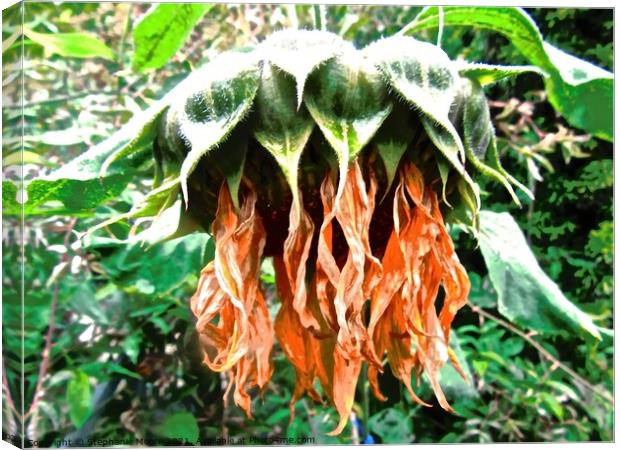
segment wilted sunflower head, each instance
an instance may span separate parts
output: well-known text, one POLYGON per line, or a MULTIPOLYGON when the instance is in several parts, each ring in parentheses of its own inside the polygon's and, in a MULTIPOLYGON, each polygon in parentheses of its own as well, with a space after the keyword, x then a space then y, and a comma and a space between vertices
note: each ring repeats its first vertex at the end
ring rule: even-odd
POLYGON ((341 419, 333 433, 342 432, 351 411, 362 364, 368 364, 368 375, 375 395, 382 399, 377 377, 387 363, 415 400, 426 405, 414 392, 411 379, 426 372, 441 407, 451 410, 440 388, 438 372, 448 359, 461 370, 449 346, 450 322, 466 301, 470 284, 444 225, 444 214, 476 230, 479 205, 478 187, 468 172, 471 167, 503 184, 518 203, 510 182, 527 191, 500 166, 482 81, 498 78, 497 68, 453 63, 439 47, 404 36, 388 37, 359 50, 332 33, 314 31, 280 31, 253 49, 223 54, 189 76, 171 94, 172 102, 160 107, 154 147, 157 166, 155 189, 146 197, 160 208, 171 205, 181 190, 185 214, 211 232, 216 242, 215 258, 202 271, 197 290, 191 301, 207 364, 212 370, 228 373, 235 402, 251 415, 248 388, 266 386, 272 373, 271 350, 275 337, 294 367, 297 379, 290 410, 304 393, 318 401, 325 398, 336 407, 341 419), (274 321, 269 315, 259 277, 262 257, 273 257, 281 307, 274 321))

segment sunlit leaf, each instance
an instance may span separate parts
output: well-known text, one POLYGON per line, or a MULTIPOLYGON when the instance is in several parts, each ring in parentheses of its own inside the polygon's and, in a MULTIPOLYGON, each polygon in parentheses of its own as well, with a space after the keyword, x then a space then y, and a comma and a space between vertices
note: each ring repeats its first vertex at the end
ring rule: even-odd
POLYGON ((69 415, 75 427, 80 428, 88 419, 92 413, 91 406, 91 398, 92 396, 90 383, 88 377, 84 372, 78 370, 73 373, 73 377, 68 382, 66 394, 66 398, 69 408, 69 415))
POLYGON ((46 52, 66 57, 81 58, 87 58, 100 57, 109 60, 115 60, 115 54, 110 48, 97 38, 85 33, 39 33, 26 28, 24 30, 25 36, 45 48, 46 52))
POLYGON ((135 49, 132 61, 132 68, 137 71, 143 72, 149 69, 158 69, 168 62, 181 47, 200 18, 215 5, 211 4, 189 3, 182 4, 172 3, 164 3, 153 6, 136 25, 133 32, 133 37, 135 49))

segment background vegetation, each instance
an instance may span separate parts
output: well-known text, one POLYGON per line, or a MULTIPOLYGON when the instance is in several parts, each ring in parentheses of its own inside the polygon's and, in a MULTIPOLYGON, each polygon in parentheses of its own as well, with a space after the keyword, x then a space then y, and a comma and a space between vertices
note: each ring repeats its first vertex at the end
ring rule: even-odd
MULTIPOLYGON (((506 168, 535 191, 536 199, 517 209, 504 189, 480 179, 485 210, 509 211, 519 224, 540 265, 570 301, 584 311, 603 336, 600 342, 548 320, 561 313, 551 307, 542 326, 511 319, 499 303, 479 248, 470 235, 453 230, 460 259, 469 271, 473 287, 468 306, 455 319, 455 339, 471 376, 471 386, 460 381, 450 369, 443 372, 442 383, 457 414, 416 406, 387 370, 380 383, 390 400, 383 404, 368 395, 367 385, 359 387, 354 420, 340 437, 325 437, 337 419, 333 409, 300 400, 295 419, 289 423, 288 404, 294 381, 293 370, 277 347, 274 354, 277 369, 264 397, 255 399, 255 420, 248 420, 237 407, 222 404, 225 380, 203 367, 188 301, 195 288, 199 271, 213 255, 213 244, 205 234, 195 234, 148 248, 123 242, 132 224, 114 224, 82 244, 77 234, 127 209, 149 189, 150 169, 117 192, 109 191, 89 208, 71 211, 70 199, 28 213, 22 235, 13 209, 15 190, 3 189, 3 369, 3 435, 18 434, 20 391, 20 239, 24 239, 26 309, 24 336, 26 436, 48 447, 58 439, 114 439, 185 438, 191 441, 219 438, 315 437, 315 443, 549 441, 613 440, 613 417, 612 274, 613 252, 612 189, 612 144, 571 126, 549 103, 541 76, 530 73, 493 85, 487 90, 506 168)), ((141 21, 152 5, 120 3, 25 3, 24 84, 20 82, 21 16, 16 7, 3 12, 3 179, 20 181, 21 111, 20 98, 23 88, 24 180, 41 177, 107 137, 134 115, 162 96, 193 69, 225 50, 256 44, 273 31, 285 27, 314 28, 316 16, 312 5, 194 5, 177 17, 175 11, 160 10, 141 21)), ((613 10, 539 9, 528 11, 548 43, 607 69, 612 70, 613 10)), ((328 6, 325 27, 362 46, 382 36, 395 34, 414 19, 421 8, 408 7, 328 6)), ((527 64, 527 60, 505 36, 484 28, 444 26, 439 42, 450 57, 490 63, 527 64)), ((415 37, 437 43, 437 28, 417 31, 415 37)), ((268 262, 263 269, 263 283, 273 287, 273 272, 268 262)), ((92 192, 76 184, 73 198, 88 199, 92 192)), ((279 307, 273 288, 269 288, 272 313, 279 307)), ((429 388, 422 382, 423 398, 431 398, 429 388)))

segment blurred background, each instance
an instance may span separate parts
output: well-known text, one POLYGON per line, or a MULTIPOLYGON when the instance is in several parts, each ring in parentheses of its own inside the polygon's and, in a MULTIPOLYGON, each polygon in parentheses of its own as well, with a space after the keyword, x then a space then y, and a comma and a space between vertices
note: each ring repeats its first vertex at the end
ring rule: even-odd
MULTIPOLYGON (((294 371, 277 345, 274 351, 276 372, 263 397, 253 399, 254 420, 248 420, 234 404, 225 406, 221 398, 227 381, 203 367, 189 304, 200 270, 213 255, 213 245, 206 235, 195 234, 150 248, 117 244, 129 232, 129 224, 117 223, 102 231, 109 243, 90 247, 75 245, 77 235, 97 223, 124 212, 149 189, 151 170, 145 170, 143 180, 135 179, 103 205, 71 217, 54 208, 26 217, 22 236, 17 216, 7 210, 3 216, 3 436, 16 434, 19 427, 21 358, 20 291, 20 239, 25 240, 24 388, 26 437, 44 446, 58 446, 58 439, 83 439, 108 445, 112 439, 186 438, 190 440, 287 437, 300 443, 496 442, 501 441, 593 441, 613 439, 613 347, 610 339, 597 344, 561 330, 546 336, 502 320, 481 254, 471 236, 454 231, 457 252, 473 283, 470 301, 485 313, 465 307, 455 319, 455 342, 473 382, 468 386, 450 369, 443 372, 442 384, 457 414, 415 405, 387 370, 379 381, 389 401, 382 403, 367 395, 367 386, 360 386, 354 409, 356 418, 338 438, 324 435, 336 425, 336 411, 304 399, 298 402, 294 421, 289 422, 288 402, 294 385, 294 371)), ((21 12, 15 7, 3 11, 3 179, 18 180, 22 129, 20 95, 24 101, 24 179, 43 176, 112 134, 132 116, 163 96, 193 69, 229 49, 257 44, 272 32, 284 28, 315 28, 315 11, 312 5, 207 5, 179 51, 150 66, 134 57, 136 28, 152 5, 145 3, 56 3, 25 3, 24 77, 21 85, 21 12), (57 37, 68 33, 81 33, 64 42, 57 37)), ((526 73, 487 89, 505 167, 534 191, 537 198, 519 209, 501 187, 480 178, 484 209, 510 212, 517 220, 543 269, 573 303, 590 315, 598 326, 612 329, 613 195, 612 144, 572 128, 548 103, 541 77, 526 73)), ((527 9, 547 42, 610 71, 613 65, 613 11, 609 9, 527 9)), ((326 6, 326 28, 361 47, 383 36, 393 35, 413 20, 422 8, 390 6, 326 6)), ((445 27, 440 44, 452 59, 503 64, 528 64, 504 36, 472 27, 445 27)), ((262 277, 274 315, 280 305, 275 296, 273 268, 267 260, 262 277)), ((418 32, 418 38, 437 43, 437 30, 418 32)), ((418 389, 423 399, 433 398, 424 380, 418 389)))

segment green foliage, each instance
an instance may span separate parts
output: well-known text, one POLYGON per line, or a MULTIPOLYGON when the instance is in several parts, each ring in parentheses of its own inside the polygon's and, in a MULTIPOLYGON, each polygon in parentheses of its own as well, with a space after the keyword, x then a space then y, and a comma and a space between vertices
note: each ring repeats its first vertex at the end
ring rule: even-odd
POLYGON ((55 54, 66 57, 75 58, 91 58, 98 57, 110 60, 114 60, 115 56, 114 52, 100 40, 87 34, 81 33, 37 33, 25 27, 24 33, 30 40, 44 47, 48 54, 55 54))
POLYGON ((67 385, 67 402, 69 406, 69 413, 72 421, 78 429, 82 426, 92 413, 91 408, 91 389, 88 375, 79 370, 74 372, 67 385))
MULTIPOLYGON (((482 101, 470 106, 463 143, 495 170, 492 152, 500 153, 505 168, 536 194, 534 200, 516 191, 524 208, 517 210, 507 192, 483 177, 475 177, 486 210, 482 215, 480 249, 464 232, 455 237, 457 251, 473 282, 469 301, 493 316, 499 312, 522 335, 465 307, 457 317, 451 343, 471 383, 465 383, 450 364, 441 369, 441 383, 457 414, 414 406, 387 370, 379 382, 390 399, 386 404, 372 399, 366 383, 357 390, 355 410, 358 419, 337 438, 324 436, 337 423, 333 410, 304 399, 296 405, 296 417, 290 424, 288 407, 295 374, 278 347, 274 349, 276 372, 262 397, 255 396, 252 422, 236 408, 222 404, 222 378, 204 368, 188 304, 200 270, 213 256, 213 243, 203 234, 192 234, 197 224, 183 222, 185 206, 179 198, 182 154, 191 142, 196 160, 216 148, 235 155, 238 170, 252 135, 294 170, 309 124, 310 103, 329 103, 313 94, 313 85, 328 85, 334 98, 340 85, 326 75, 329 67, 346 78, 354 72, 339 64, 348 45, 333 34, 307 31, 271 33, 277 29, 313 26, 312 5, 192 5, 192 12, 178 7, 167 17, 160 12, 173 5, 160 5, 150 11, 112 3, 28 3, 23 90, 14 83, 22 72, 6 71, 4 97, 20 100, 3 108, 3 223, 3 345, 7 382, 18 409, 21 401, 21 343, 24 338, 24 408, 34 399, 46 331, 55 322, 47 377, 43 381, 37 415, 26 419, 26 428, 45 445, 74 433, 92 439, 184 438, 190 441, 221 436, 224 428, 230 437, 314 437, 317 444, 342 444, 354 441, 408 442, 577 441, 613 440, 613 407, 604 394, 613 391, 613 222, 612 209, 613 165, 611 144, 589 136, 573 139, 573 132, 537 92, 545 83, 551 104, 572 124, 607 140, 611 137, 611 75, 558 52, 557 47, 607 68, 613 67, 612 14, 604 10, 549 9, 528 11, 537 26, 519 9, 443 7, 442 49, 454 61, 451 76, 479 81, 492 101, 487 111, 482 101), (187 114, 185 100, 189 85, 202 86, 204 80, 233 87, 217 100, 198 89, 192 91, 194 112, 185 141, 161 126, 187 114), (252 52, 229 55, 229 71, 201 72, 187 73, 221 52, 262 42, 252 52), (295 145, 278 146, 283 132, 270 117, 274 108, 300 126, 295 145), (20 236, 24 236, 26 310, 21 330, 20 236), (153 162, 152 145, 155 135, 162 136, 172 153, 153 162), (18 230, 18 191, 26 189, 26 229, 18 230), (200 115, 200 106, 212 99, 224 113, 215 118, 200 115), (233 139, 229 129, 250 122, 264 125, 233 139), (17 173, 22 149, 27 168, 23 185, 17 173), (479 114, 493 118, 495 130, 475 120, 479 114), (556 170, 536 173, 531 166, 543 162, 556 170), (556 361, 546 361, 532 344, 541 345, 556 361), (488 61, 488 65, 457 63, 457 59, 488 61), (54 287, 59 287, 58 305, 52 309, 54 287), (490 240, 488 227, 501 235, 490 240), (496 213, 510 211, 514 221, 496 213), (134 11, 145 13, 139 23, 134 11), (90 229, 92 237, 78 240, 90 229)), ((392 113, 371 133, 392 179, 413 132, 406 119, 410 108, 447 110, 440 91, 431 99, 416 98, 415 78, 386 63, 380 70, 382 83, 391 82, 392 113)), ((393 36, 419 12, 419 7, 327 6, 326 27, 361 49, 383 36, 393 36)), ((463 164, 458 146, 433 120, 425 125, 455 161, 438 158, 439 175, 448 190, 450 164, 463 164)), ((439 11, 429 7, 409 29, 417 39, 435 42, 439 11)), ((3 31, 3 59, 15 65, 21 55, 19 20, 3 31)), ((388 42, 377 54, 388 61, 394 54, 390 42, 434 49, 432 61, 440 67, 448 58, 434 46, 402 37, 388 42)), ((265 263, 262 280, 271 314, 278 312, 273 273, 265 263)), ((413 70, 422 61, 409 56, 401 62, 413 70)), ((14 422, 4 407, 4 432, 14 422)), ((361 149, 360 143, 341 139, 341 145, 361 149)), ((361 65, 359 72, 374 74, 373 68, 361 65)), ((237 173, 226 171, 231 185, 237 173)), ((431 389, 422 378, 419 390, 431 389)))
POLYGON ((404 412, 395 408, 387 408, 373 415, 369 420, 369 426, 377 436, 381 437, 382 443, 397 443, 410 442, 413 438, 411 421, 408 415, 404 412))
POLYGON ((214 6, 211 4, 160 4, 153 7, 151 11, 143 17, 133 30, 134 51, 132 63, 132 69, 138 72, 142 72, 152 69, 157 69, 165 65, 181 47, 200 18, 214 6))
POLYGON ((165 438, 176 440, 181 440, 187 443, 192 444, 197 443, 199 435, 199 430, 197 422, 193 414, 186 412, 178 412, 167 416, 163 422, 154 428, 155 433, 165 438))
POLYGON ((570 123, 586 130, 606 140, 612 140, 613 132, 611 101, 613 94, 613 75, 608 72, 585 61, 567 54, 544 41, 536 25, 525 12, 517 8, 444 7, 439 12, 439 7, 428 7, 408 26, 403 30, 409 33, 440 26, 440 15, 444 25, 472 26, 492 30, 507 36, 515 47, 532 63, 546 72, 545 82, 550 100, 556 109, 565 116, 570 123))
POLYGON ((483 211, 481 217, 480 247, 489 271, 489 276, 498 295, 499 311, 512 322, 524 327, 544 333, 554 334, 568 331, 582 337, 601 339, 597 328, 590 317, 567 299, 555 283, 547 277, 538 264, 517 224, 509 214, 483 211))

